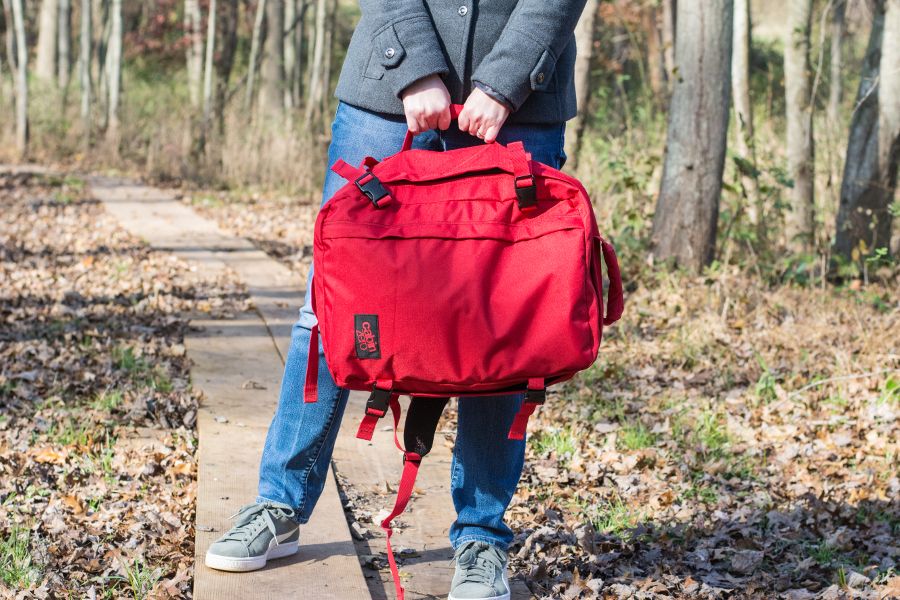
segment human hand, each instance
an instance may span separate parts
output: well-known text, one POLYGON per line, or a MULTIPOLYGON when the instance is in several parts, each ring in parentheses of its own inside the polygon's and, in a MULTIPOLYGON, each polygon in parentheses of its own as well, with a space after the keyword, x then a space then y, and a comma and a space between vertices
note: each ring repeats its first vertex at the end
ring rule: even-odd
POLYGON ((489 143, 494 142, 502 126, 511 112, 508 108, 476 87, 467 99, 458 119, 458 126, 461 131, 467 132, 489 143))
POLYGON ((409 131, 416 135, 431 129, 448 129, 451 120, 450 109, 450 95, 441 77, 435 74, 418 80, 400 92, 409 131))

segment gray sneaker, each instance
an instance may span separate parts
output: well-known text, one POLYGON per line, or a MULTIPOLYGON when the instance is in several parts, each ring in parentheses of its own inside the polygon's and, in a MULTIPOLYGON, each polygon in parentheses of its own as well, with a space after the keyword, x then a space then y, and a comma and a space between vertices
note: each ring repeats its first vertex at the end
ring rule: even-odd
POLYGON ((235 572, 244 572, 260 569, 266 565, 267 560, 284 557, 295 554, 298 550, 299 526, 294 520, 294 511, 286 505, 274 503, 262 503, 243 506, 235 516, 236 520, 232 528, 209 547, 205 559, 206 566, 219 570, 235 572))
POLYGON ((507 553, 492 545, 479 541, 472 541, 461 546, 456 550, 454 558, 456 567, 448 600, 509 600, 510 596, 507 568, 507 553))

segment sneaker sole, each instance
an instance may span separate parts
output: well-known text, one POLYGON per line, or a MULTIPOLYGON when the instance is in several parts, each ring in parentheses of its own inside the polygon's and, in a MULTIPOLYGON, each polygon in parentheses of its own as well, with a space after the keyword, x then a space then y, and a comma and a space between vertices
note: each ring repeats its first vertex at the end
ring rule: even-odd
POLYGON ((257 557, 239 558, 225 556, 207 553, 205 557, 205 562, 206 566, 217 570, 231 572, 247 572, 257 570, 262 568, 266 565, 268 560, 286 557, 297 553, 299 548, 298 540, 278 545, 270 548, 264 556, 257 557))
MULTIPOLYGON (((452 595, 452 590, 448 596, 448 600, 510 600, 512 594, 508 591, 507 593, 496 596, 479 598, 464 598, 458 599, 452 595)), ((502 580, 507 590, 511 589, 509 584, 508 573, 504 572, 503 575, 502 580)))
POLYGON ((503 594, 503 595, 488 597, 474 599, 472 598, 456 599, 451 593, 448 597, 448 600, 510 600, 510 593, 503 594))

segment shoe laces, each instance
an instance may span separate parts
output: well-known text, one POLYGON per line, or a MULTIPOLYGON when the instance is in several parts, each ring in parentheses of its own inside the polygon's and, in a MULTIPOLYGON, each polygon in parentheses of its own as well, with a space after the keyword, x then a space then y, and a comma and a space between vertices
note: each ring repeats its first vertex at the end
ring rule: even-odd
POLYGON ((504 564, 497 550, 485 542, 474 541, 463 546, 454 559, 462 571, 462 583, 476 583, 488 586, 493 586, 496 572, 504 568, 504 564))
POLYGON ((229 518, 237 519, 238 523, 223 537, 221 541, 238 541, 246 544, 266 525, 277 541, 277 529, 269 511, 281 510, 268 504, 262 504, 249 504, 244 506, 236 513, 229 518))

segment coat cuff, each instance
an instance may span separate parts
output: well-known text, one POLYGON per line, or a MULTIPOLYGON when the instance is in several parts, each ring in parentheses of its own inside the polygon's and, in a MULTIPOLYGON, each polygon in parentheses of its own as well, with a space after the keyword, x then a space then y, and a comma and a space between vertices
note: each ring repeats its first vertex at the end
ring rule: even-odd
POLYGON ((481 62, 472 77, 472 81, 484 84, 506 99, 514 110, 518 110, 533 91, 542 91, 548 89, 552 80, 557 57, 549 48, 526 33, 519 30, 514 30, 514 35, 509 35, 511 31, 507 30, 491 51, 481 62))
POLYGON ((396 73, 393 79, 393 91, 398 98, 407 87, 419 80, 429 76, 437 74, 442 76, 448 74, 449 70, 431 20, 427 17, 409 19, 397 22, 393 25, 397 38, 402 49, 403 57, 396 67, 396 73))
POLYGON ((480 81, 473 81, 473 85, 487 95, 504 106, 511 111, 515 110, 515 108, 509 100, 509 99, 486 84, 480 81))

